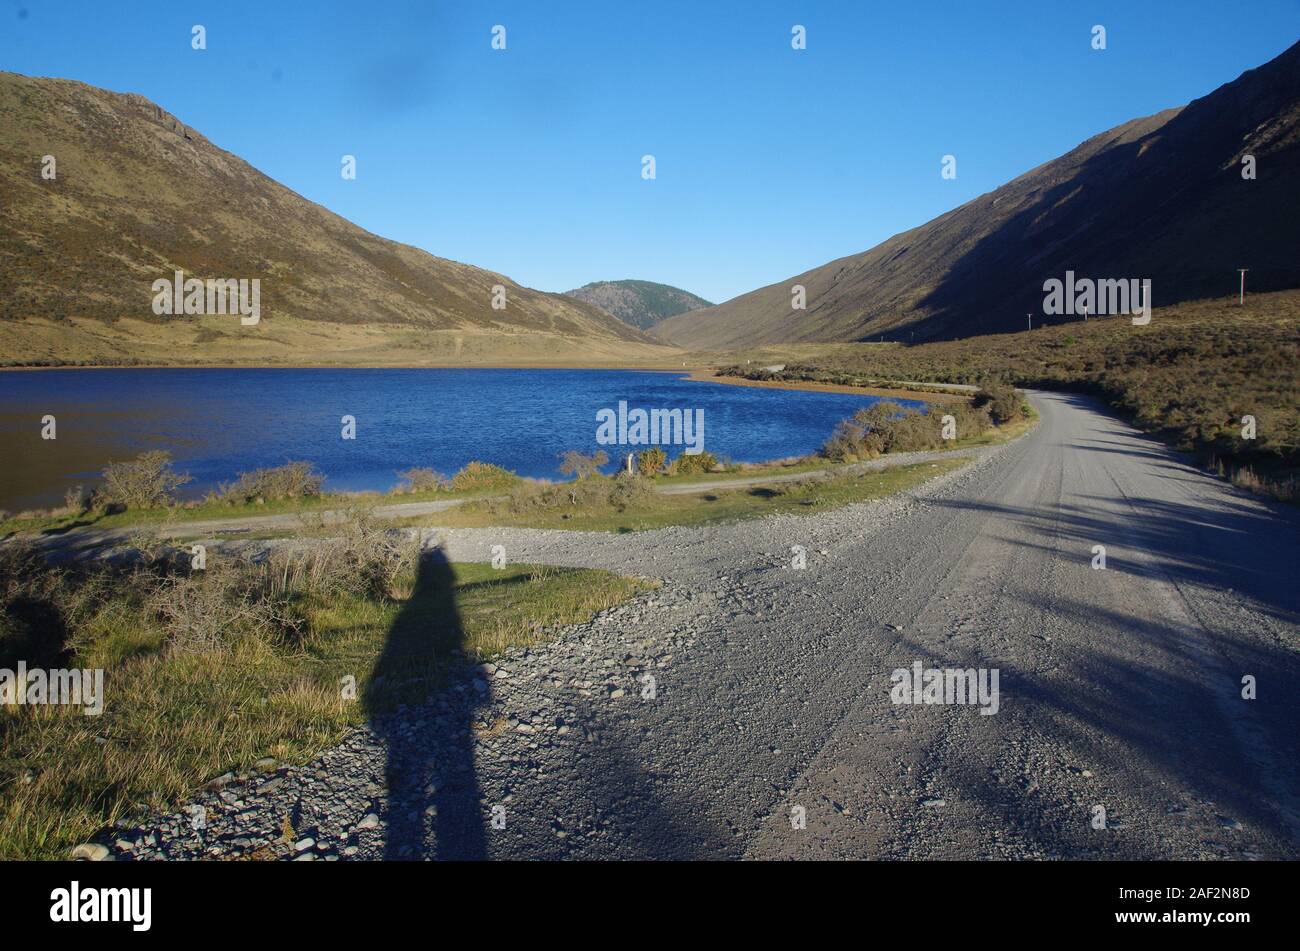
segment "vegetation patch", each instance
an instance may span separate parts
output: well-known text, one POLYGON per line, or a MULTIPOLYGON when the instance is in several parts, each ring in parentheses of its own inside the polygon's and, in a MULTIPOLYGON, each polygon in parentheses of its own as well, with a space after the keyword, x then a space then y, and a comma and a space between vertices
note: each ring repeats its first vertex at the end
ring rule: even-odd
POLYGON ((1150 324, 1136 327, 1127 320, 1112 318, 1046 326, 1030 331, 914 345, 838 345, 773 372, 742 365, 723 368, 719 373, 743 378, 876 386, 899 380, 956 383, 1000 382, 1019 386, 1080 391, 1097 395, 1144 430, 1157 435, 1178 449, 1196 453, 1202 462, 1240 484, 1282 499, 1296 500, 1300 486, 1300 292, 1290 291, 1249 296, 1244 305, 1225 299, 1196 301, 1154 310, 1150 324), (1255 420, 1254 439, 1242 419, 1249 415, 1255 420))
POLYGON ((104 712, 88 717, 79 706, 0 705, 0 859, 64 858, 69 848, 126 815, 174 809, 205 782, 225 772, 247 770, 262 757, 302 764, 338 740, 347 728, 400 703, 419 702, 454 665, 541 640, 557 626, 581 622, 648 587, 647 583, 601 571, 514 565, 498 570, 479 564, 449 565, 433 557, 418 559, 414 543, 363 521, 348 527, 338 538, 296 553, 276 552, 261 563, 210 561, 203 572, 162 559, 123 566, 50 567, 29 548, 12 541, 0 547, 0 667, 104 669, 104 712))
MULTIPOLYGON (((667 494, 656 491, 651 480, 639 475, 600 476, 556 485, 526 484, 504 498, 473 501, 437 514, 437 524, 458 527, 511 526, 626 533, 675 526, 705 525, 775 514, 811 514, 889 495, 918 485, 970 461, 964 457, 900 466, 874 472, 848 473, 800 481, 730 487, 701 487, 698 492, 667 494)), ((409 521, 427 524, 428 517, 409 521)))

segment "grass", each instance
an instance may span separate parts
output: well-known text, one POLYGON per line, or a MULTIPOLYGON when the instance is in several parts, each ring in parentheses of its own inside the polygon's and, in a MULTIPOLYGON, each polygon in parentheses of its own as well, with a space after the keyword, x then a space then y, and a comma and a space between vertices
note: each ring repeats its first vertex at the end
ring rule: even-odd
MULTIPOLYGON (((512 498, 475 501, 437 514, 437 524, 452 527, 502 526, 621 533, 650 530, 671 526, 700 526, 777 514, 812 514, 882 497, 909 489, 969 462, 964 457, 888 468, 877 472, 835 475, 823 479, 719 489, 703 489, 697 493, 674 495, 648 493, 624 506, 589 496, 572 505, 527 506, 512 498)), ((428 524, 428 517, 408 521, 428 524)))
POLYGON ((55 533, 79 528, 112 529, 158 526, 214 520, 329 511, 345 511, 356 507, 415 502, 473 498, 483 495, 480 490, 442 490, 382 494, 376 493, 324 493, 318 496, 233 504, 215 500, 196 501, 191 503, 128 509, 104 514, 59 510, 19 513, 0 521, 0 536, 20 532, 55 533))
MULTIPOLYGON (((59 534, 80 529, 111 530, 120 529, 162 529, 191 523, 283 515, 310 515, 314 513, 366 511, 382 517, 383 506, 418 502, 480 499, 486 502, 516 488, 526 488, 530 484, 505 470, 478 471, 473 462, 454 478, 460 481, 435 489, 381 493, 327 493, 298 497, 235 502, 211 497, 201 501, 129 508, 111 512, 64 509, 24 512, 0 520, 0 537, 18 533, 59 534)), ((701 472, 679 475, 658 474, 653 480, 656 485, 675 486, 748 480, 761 477, 824 473, 836 464, 818 454, 774 462, 729 464, 724 472, 701 472)), ((977 436, 944 443, 943 449, 971 448, 1013 438, 1024 431, 1011 423, 977 436)), ((240 531, 241 539, 274 538, 283 534, 283 527, 258 531, 240 531)), ((328 527, 308 524, 294 527, 297 534, 328 534, 328 527)), ((420 519, 394 519, 405 524, 416 524, 420 519)))
POLYGON ((1150 324, 1138 327, 1120 318, 1044 326, 1032 331, 915 345, 833 345, 819 353, 805 349, 779 373, 773 374, 740 364, 722 371, 745 378, 867 386, 900 379, 928 382, 975 383, 991 379, 1027 386, 1095 393, 1138 426, 1180 449, 1196 453, 1208 466, 1222 463, 1228 478, 1248 467, 1252 474, 1235 478, 1282 499, 1295 498, 1300 474, 1300 291, 1247 296, 1244 307, 1225 299, 1196 301, 1154 310, 1150 324), (1252 441, 1242 438, 1242 416, 1255 416, 1258 434, 1252 441))
MULTIPOLYGON (((553 626, 579 622, 649 587, 649 583, 600 571, 514 565, 498 570, 477 563, 445 567, 445 583, 424 587, 410 578, 405 598, 379 598, 349 594, 305 594, 295 606, 311 635, 292 647, 251 636, 237 637, 225 650, 179 651, 140 586, 127 575, 53 576, 36 585, 55 612, 72 597, 82 598, 75 625, 56 655, 62 667, 105 668, 105 710, 98 718, 66 706, 0 706, 0 859, 53 859, 125 815, 175 808, 206 781, 229 770, 244 771, 262 757, 301 764, 340 739, 346 729, 400 702, 417 701, 437 685, 452 664, 491 657, 510 647, 537 642, 553 626), (356 678, 355 700, 343 696, 344 677, 356 678)), ((29 646, 15 641, 13 624, 0 623, 2 666, 14 668, 16 648, 33 665, 29 646)), ((20 608, 30 610, 31 591, 25 592, 20 608)))

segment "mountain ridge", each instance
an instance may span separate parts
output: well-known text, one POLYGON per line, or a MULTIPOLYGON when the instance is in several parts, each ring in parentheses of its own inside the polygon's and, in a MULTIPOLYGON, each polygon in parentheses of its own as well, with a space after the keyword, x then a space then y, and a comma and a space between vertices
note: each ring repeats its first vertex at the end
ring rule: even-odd
POLYGON ((667 318, 712 305, 709 301, 675 286, 637 279, 625 279, 613 281, 598 281, 564 292, 566 296, 596 305, 633 327, 646 331, 667 318))
POLYGON ((1186 105, 1131 120, 1089 138, 1075 148, 919 226, 900 233, 863 252, 845 256, 709 308, 671 318, 654 327, 656 336, 681 346, 716 349, 755 343, 946 339, 1022 328, 1026 312, 1040 312, 1043 282, 1070 269, 1088 277, 1151 278, 1157 305, 1236 292, 1239 267, 1251 267, 1247 288, 1274 290, 1300 286, 1295 250, 1300 244, 1300 227, 1286 202, 1300 193, 1300 46, 1299 42, 1274 59, 1186 105), (1256 158, 1256 180, 1242 179, 1239 161, 1248 153, 1256 158), (790 307, 795 283, 806 287, 807 312, 790 307))
MULTIPOLYGON (((451 260, 373 234, 278 183, 144 96, 109 91, 73 80, 38 78, 0 71, 0 170, 6 187, 0 203, 0 322, 12 360, 25 356, 24 325, 74 325, 131 350, 131 341, 106 329, 139 321, 179 340, 186 320, 200 355, 214 326, 210 318, 159 318, 151 312, 152 282, 180 270, 199 279, 249 278, 261 280, 262 322, 241 330, 218 320, 214 327, 252 339, 302 325, 315 333, 314 346, 326 346, 329 326, 389 328, 395 333, 463 334, 535 338, 552 350, 557 339, 625 344, 639 350, 660 346, 643 334, 588 303, 527 288, 498 273, 451 260), (44 155, 54 155, 53 178, 42 177, 44 155), (504 288, 504 310, 492 307, 496 286, 504 288)), ((31 349, 58 347, 47 332, 31 349)))

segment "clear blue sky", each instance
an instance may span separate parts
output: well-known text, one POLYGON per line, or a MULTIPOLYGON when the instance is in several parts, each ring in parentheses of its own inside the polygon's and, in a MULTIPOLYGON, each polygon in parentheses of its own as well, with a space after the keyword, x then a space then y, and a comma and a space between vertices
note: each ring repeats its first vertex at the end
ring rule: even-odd
POLYGON ((555 292, 599 279, 642 278, 674 284, 718 301, 877 243, 995 187, 1112 125, 1193 99, 1278 54, 1300 37, 1300 0, 1152 0, 1033 0, 928 2, 709 0, 648 2, 389 2, 0 0, 0 68, 141 93, 285 185, 383 236, 506 274, 527 285, 555 292), (358 156, 357 181, 338 174, 344 153, 358 156), (1106 25, 1108 50, 1090 49, 1092 25, 1106 25), (656 155, 658 180, 642 181, 640 158, 656 155), (207 28, 207 50, 190 49, 191 25, 207 28), (957 180, 940 179, 940 159, 957 156, 957 180), (507 51, 489 47, 494 24, 507 27, 507 51), (807 27, 807 50, 791 50, 790 28, 807 27))

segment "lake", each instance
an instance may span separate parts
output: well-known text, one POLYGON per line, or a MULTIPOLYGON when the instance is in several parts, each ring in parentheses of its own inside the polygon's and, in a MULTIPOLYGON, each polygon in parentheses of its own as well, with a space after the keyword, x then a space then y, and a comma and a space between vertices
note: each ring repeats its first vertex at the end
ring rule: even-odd
MULTIPOLYGON (((184 493, 194 497, 242 472, 298 459, 312 461, 327 477, 327 490, 386 490, 397 484, 396 470, 429 466, 449 476, 473 459, 494 463, 531 477, 559 478, 557 454, 567 449, 597 450, 597 413, 626 401, 629 408, 703 411, 704 449, 723 459, 752 462, 808 453, 819 447, 840 421, 878 397, 757 388, 693 381, 673 372, 543 369, 133 369, 0 371, 0 442, 7 462, 0 470, 0 507, 13 511, 57 504, 71 485, 94 486, 104 465, 157 447, 172 452, 177 469, 194 477, 184 493), (41 439, 42 417, 55 416, 57 439, 41 439), (343 416, 355 417, 356 439, 341 439, 343 416)), ((627 447, 604 447, 614 463, 621 460, 627 447)), ((664 446, 671 458, 681 454, 682 446, 664 446)))

